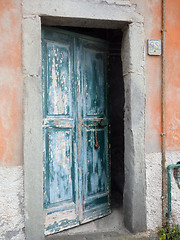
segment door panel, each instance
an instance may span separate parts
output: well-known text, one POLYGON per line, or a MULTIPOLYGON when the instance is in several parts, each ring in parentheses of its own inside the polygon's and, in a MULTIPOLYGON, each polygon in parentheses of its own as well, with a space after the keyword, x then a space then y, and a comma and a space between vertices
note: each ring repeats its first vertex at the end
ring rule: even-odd
POLYGON ((110 213, 109 184, 109 170, 108 139, 108 118, 107 95, 107 54, 108 48, 107 44, 101 42, 101 44, 86 40, 81 41, 82 47, 81 51, 83 57, 82 62, 84 62, 83 69, 83 89, 82 96, 86 96, 83 100, 83 120, 82 118, 83 126, 82 130, 83 140, 83 190, 83 206, 84 218, 82 222, 86 222, 96 217, 97 218, 106 215, 110 213), (94 144, 99 144, 97 149, 94 144))
POLYGON ((45 219, 45 234, 50 234, 79 224, 78 217, 78 209, 77 198, 78 190, 77 169, 76 171, 77 157, 75 150, 76 146, 76 128, 75 105, 73 100, 75 92, 73 73, 74 69, 73 64, 73 39, 64 34, 47 30, 42 32, 43 37, 42 40, 42 74, 43 96, 43 122, 44 144, 44 208, 46 216, 45 219))
POLYGON ((47 111, 48 115, 54 115, 69 116, 71 108, 70 101, 71 101, 70 96, 71 91, 70 82, 71 78, 70 80, 71 73, 70 75, 71 67, 71 61, 72 59, 70 45, 66 44, 60 44, 62 45, 52 42, 47 42, 47 57, 48 67, 47 90, 47 111))
POLYGON ((44 192, 44 206, 46 214, 47 214, 45 224, 46 229, 45 233, 50 234, 63 229, 68 228, 77 224, 77 215, 75 197, 74 191, 75 187, 75 181, 74 176, 75 172, 75 168, 72 155, 73 150, 72 147, 72 129, 66 129, 52 128, 46 129, 45 128, 46 158, 45 166, 46 172, 46 176, 44 184, 45 187, 44 192))
POLYGON ((93 50, 89 49, 84 49, 85 67, 85 83, 86 103, 85 107, 86 107, 85 112, 86 116, 95 116, 102 115, 104 110, 104 63, 104 58, 103 54, 93 50))
POLYGON ((49 170, 49 175, 47 179, 49 191, 49 204, 54 204, 60 202, 66 201, 70 201, 72 202, 73 195, 72 190, 72 180, 70 176, 72 175, 71 170, 72 168, 73 170, 72 155, 69 153, 72 153, 71 145, 72 139, 72 131, 68 129, 55 129, 52 130, 48 130, 47 142, 48 146, 47 145, 48 150, 47 167, 49 170))
POLYGON ((107 169, 106 165, 103 160, 105 160, 103 152, 104 146, 104 131, 100 130, 97 131, 97 138, 98 144, 101 146, 95 152, 94 149, 95 142, 94 137, 94 131, 89 130, 91 131, 87 131, 87 161, 88 159, 87 170, 88 174, 87 179, 87 195, 89 196, 104 192, 106 191, 107 183, 107 176, 106 178, 107 173, 106 169, 107 169), (98 160, 101 159, 101 161, 98 160))
POLYGON ((42 75, 43 97, 43 124, 44 146, 44 200, 45 222, 45 234, 51 234, 94 219, 109 214, 110 210, 109 187, 109 166, 108 123, 107 90, 107 61, 108 45, 106 42, 81 35, 49 28, 43 28, 42 35, 42 75), (100 147, 95 148, 96 141, 100 147))
POLYGON ((87 149, 85 149, 87 160, 87 164, 84 168, 84 172, 87 173, 86 184, 85 184, 87 195, 91 197, 97 195, 101 193, 106 193, 107 187, 107 176, 108 178, 107 173, 106 159, 104 155, 104 142, 105 140, 104 131, 100 129, 97 130, 97 140, 100 147, 96 150, 94 146, 95 144, 94 133, 94 129, 88 129, 90 130, 86 130, 85 134, 86 136, 86 140, 87 146, 86 144, 87 149))

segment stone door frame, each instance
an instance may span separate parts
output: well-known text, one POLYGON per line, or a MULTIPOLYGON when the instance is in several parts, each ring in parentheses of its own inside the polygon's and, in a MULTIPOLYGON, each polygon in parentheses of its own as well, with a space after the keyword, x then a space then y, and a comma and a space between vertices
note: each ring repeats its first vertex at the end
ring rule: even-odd
POLYGON ((42 130, 42 98, 41 75, 41 24, 61 26, 70 26, 119 29, 123 29, 122 52, 123 73, 125 90, 125 114, 124 121, 125 153, 125 176, 124 199, 124 221, 125 225, 130 231, 135 233, 146 230, 146 187, 145 164, 145 101, 146 97, 145 88, 145 76, 144 65, 145 61, 144 52, 144 28, 142 16, 136 13, 134 9, 129 2, 124 0, 118 1, 105 0, 103 1, 95 0, 95 3, 74 0, 58 1, 24 0, 23 7, 23 59, 24 93, 24 180, 25 202, 25 224, 26 240, 30 239, 39 240, 44 239, 44 224, 43 201, 43 153, 42 130))

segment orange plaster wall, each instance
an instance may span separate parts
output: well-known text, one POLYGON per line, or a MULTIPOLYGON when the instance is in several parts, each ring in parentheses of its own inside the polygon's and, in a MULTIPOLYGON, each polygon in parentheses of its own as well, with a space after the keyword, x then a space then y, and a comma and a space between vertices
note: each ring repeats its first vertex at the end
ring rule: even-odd
MULTIPOLYGON (((155 152, 159 152, 161 148, 160 142, 161 138, 160 139, 161 127, 161 56, 148 56, 146 48, 146 66, 145 70, 146 82, 146 152, 148 153, 155 152)), ((145 6, 144 14, 145 20, 145 43, 147 47, 147 39, 161 39, 161 0, 148 0, 144 2, 145 6)))
POLYGON ((21 47, 21 23, 22 19, 21 14, 21 5, 20 0, 1 0, 0 3, 0 166, 16 165, 22 165, 22 125, 22 91, 21 64, 22 60, 21 47))
MULTIPOLYGON (((167 28, 166 37, 166 82, 165 86, 166 102, 166 110, 165 114, 166 120, 166 151, 180 151, 180 0, 166 0, 166 30, 167 28)), ((160 136, 161 130, 161 56, 148 56, 146 48, 146 65, 145 69, 146 83, 146 152, 148 153, 161 151, 161 140, 160 136)), ((135 0, 131 0, 136 6, 137 11, 144 16, 145 22, 144 21, 145 37, 145 45, 147 45, 147 39, 161 39, 161 0, 149 0, 143 1, 135 0)))
POLYGON ((136 8, 137 12, 141 14, 144 18, 145 43, 145 55, 146 61, 145 69, 146 91, 146 132, 145 136, 146 144, 146 152, 148 153, 155 152, 159 152, 161 148, 160 142, 161 122, 161 56, 149 56, 147 53, 147 39, 161 39, 161 0, 149 0, 143 1, 135 0, 131 0, 135 5, 136 3, 136 8))
MULTIPOLYGON (((165 85, 166 112, 165 110, 166 126, 166 151, 180 151, 180 69, 179 65, 180 61, 180 0, 166 0, 166 30, 167 28, 166 37, 166 62, 165 66, 166 70, 165 85)), ((161 117, 161 57, 154 57, 146 55, 146 91, 147 95, 146 108, 146 152, 156 152, 160 151, 161 117)), ((161 38, 160 29, 161 31, 161 1, 153 0, 148 0, 145 4, 145 30, 146 40, 149 38, 161 38)))
POLYGON ((167 0, 166 13, 166 30, 167 28, 166 37, 166 116, 167 150, 172 151, 176 151, 180 150, 180 0, 167 0))

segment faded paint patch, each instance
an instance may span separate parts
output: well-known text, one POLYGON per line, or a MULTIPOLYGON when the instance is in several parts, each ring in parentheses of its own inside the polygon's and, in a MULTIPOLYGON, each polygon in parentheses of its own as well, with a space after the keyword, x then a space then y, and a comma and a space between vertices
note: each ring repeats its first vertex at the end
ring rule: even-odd
MULTIPOLYGON (((68 224, 65 228, 64 225, 67 221, 69 222, 73 222, 72 218, 73 219, 76 219, 76 213, 75 209, 71 209, 69 210, 61 211, 61 214, 60 212, 56 212, 49 214, 46 215, 45 222, 45 235, 48 235, 57 232, 57 230, 58 228, 58 231, 64 230, 64 229, 69 228, 68 224)), ((79 223, 74 222, 74 224, 71 224, 71 227, 79 225, 79 223)), ((47 213, 48 213, 48 211, 44 211, 47 213)))
POLYGON ((52 43, 48 43, 47 47, 48 51, 48 71, 49 69, 48 78, 48 114, 57 115, 65 115, 65 116, 69 115, 70 105, 70 74, 71 68, 69 59, 68 59, 70 55, 70 51, 69 46, 65 46, 65 45, 61 47, 57 45, 54 46, 52 43))
POLYGON ((0 195, 0 239, 3 240, 21 240, 25 239, 25 238, 23 230, 24 226, 24 213, 23 211, 24 207, 23 192, 23 168, 21 167, 0 167, 0 190, 1 188, 0 195))
POLYGON ((18 165, 22 164, 22 93, 23 85, 21 79, 21 12, 21 0, 8 0, 6 1, 0 1, 0 68, 0 133, 0 163, 8 165, 18 165))
POLYGON ((0 150, 0 162, 3 164, 12 164, 16 165, 20 164, 21 159, 22 155, 22 114, 20 105, 22 101, 20 91, 21 93, 20 86, 16 82, 16 72, 12 69, 7 68, 9 67, 0 67, 0 103, 1 101, 0 108, 0 143, 1 141, 0 150))

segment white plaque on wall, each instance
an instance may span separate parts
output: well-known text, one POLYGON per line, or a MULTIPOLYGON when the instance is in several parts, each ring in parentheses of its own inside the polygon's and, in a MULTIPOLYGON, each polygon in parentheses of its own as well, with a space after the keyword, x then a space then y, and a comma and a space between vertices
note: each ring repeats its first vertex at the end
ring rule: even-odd
POLYGON ((151 55, 161 55, 161 40, 157 39, 149 39, 148 42, 148 54, 151 55))

